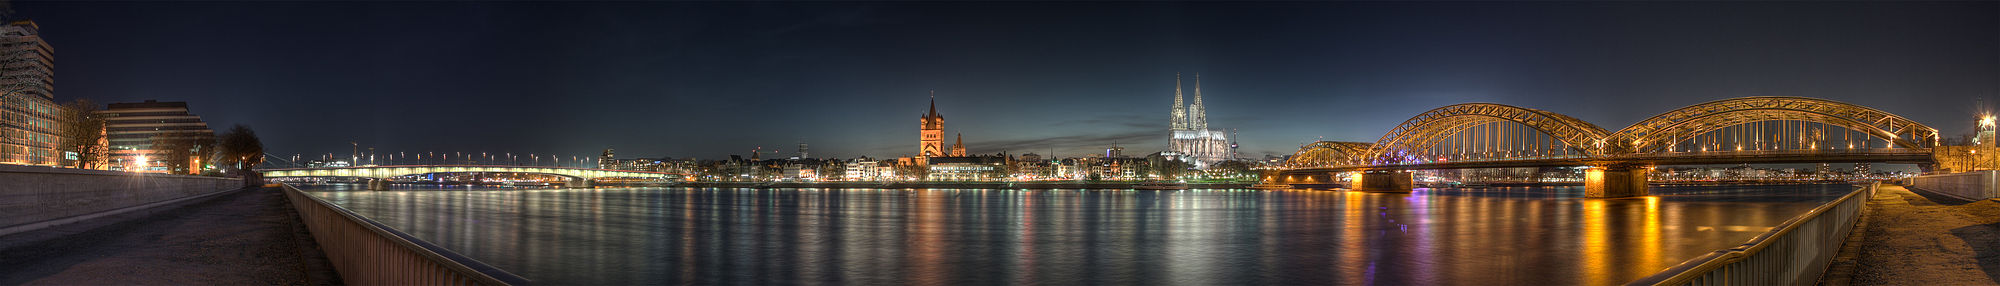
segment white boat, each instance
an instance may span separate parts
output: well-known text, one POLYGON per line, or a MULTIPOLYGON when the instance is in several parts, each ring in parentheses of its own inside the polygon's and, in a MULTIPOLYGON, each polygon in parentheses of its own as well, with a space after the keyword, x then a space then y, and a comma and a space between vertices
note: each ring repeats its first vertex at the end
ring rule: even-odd
POLYGON ((1183 183, 1171 182, 1146 182, 1133 185, 1133 189, 1148 190, 1182 190, 1187 189, 1187 185, 1183 183))

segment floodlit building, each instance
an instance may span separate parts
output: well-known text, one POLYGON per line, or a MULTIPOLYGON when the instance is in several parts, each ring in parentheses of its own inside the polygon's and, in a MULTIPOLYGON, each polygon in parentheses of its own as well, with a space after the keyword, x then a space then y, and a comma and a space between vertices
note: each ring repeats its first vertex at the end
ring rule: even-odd
POLYGON ((1192 104, 1184 105, 1180 81, 1177 74, 1173 109, 1171 110, 1172 121, 1170 125, 1169 150, 1186 156, 1199 169, 1227 160, 1233 159, 1228 134, 1220 130, 1210 130, 1207 125, 1204 105, 1200 87, 1199 75, 1196 75, 1195 92, 1192 104))
POLYGON ((0 65, 0 164, 36 165, 51 166, 63 165, 64 155, 60 143, 63 126, 61 119, 66 111, 53 100, 52 49, 39 35, 38 27, 33 21, 14 21, 0 28, 0 65))
POLYGON ((893 169, 882 162, 866 157, 859 157, 845 163, 845 168, 844 179, 848 181, 865 181, 888 180, 889 174, 893 174, 893 169))
POLYGON ((920 117, 920 151, 917 156, 920 158, 947 156, 942 144, 942 135, 944 118, 936 111, 934 95, 931 100, 929 112, 927 114, 920 117))
POLYGON ((598 159, 599 169, 615 169, 618 164, 615 155, 614 149, 610 148, 606 148, 598 159))
MULTIPOLYGON (((212 142, 215 138, 214 131, 198 116, 191 114, 186 102, 162 102, 148 100, 135 103, 111 103, 105 110, 93 111, 105 120, 106 137, 110 152, 108 160, 110 170, 157 173, 182 172, 191 170, 168 170, 166 151, 185 152, 191 154, 200 154, 207 151, 200 148, 199 144, 186 144, 188 150, 162 150, 156 144, 167 142, 212 142)), ((189 155, 188 160, 203 159, 200 155, 189 155)), ((199 169, 199 164, 190 162, 191 169, 199 169)))
POLYGON ((986 181, 1004 179, 1009 175, 1006 171, 1009 159, 1005 154, 993 156, 939 157, 929 158, 928 171, 925 176, 926 181, 986 181))

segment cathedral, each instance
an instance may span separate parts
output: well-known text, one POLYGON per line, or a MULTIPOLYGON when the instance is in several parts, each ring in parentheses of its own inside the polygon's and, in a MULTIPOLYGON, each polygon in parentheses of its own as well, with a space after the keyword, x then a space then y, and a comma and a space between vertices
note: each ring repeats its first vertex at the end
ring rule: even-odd
POLYGON ((1231 144, 1226 133, 1219 130, 1208 130, 1198 74, 1196 76, 1193 103, 1184 105, 1180 79, 1177 73, 1173 108, 1171 112, 1172 121, 1170 125, 1169 151, 1188 158, 1200 169, 1223 161, 1232 159, 1231 144))

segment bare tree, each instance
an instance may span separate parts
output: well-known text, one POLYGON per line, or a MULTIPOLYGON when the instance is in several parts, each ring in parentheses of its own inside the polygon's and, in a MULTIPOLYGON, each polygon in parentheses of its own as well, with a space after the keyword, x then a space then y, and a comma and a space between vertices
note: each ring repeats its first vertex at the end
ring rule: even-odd
POLYGON ((200 137, 194 138, 169 136, 163 134, 154 136, 152 149, 157 160, 161 160, 169 173, 180 174, 197 174, 202 166, 196 165, 195 159, 209 159, 205 155, 214 153, 215 139, 211 137, 200 137))
POLYGON ((62 104, 61 113, 62 129, 60 130, 62 138, 59 150, 66 152, 75 152, 77 156, 72 167, 86 169, 101 169, 106 162, 108 150, 105 141, 104 119, 91 112, 96 110, 96 105, 85 98, 62 104))
POLYGON ((262 163, 264 151, 260 140, 252 129, 246 126, 238 124, 220 136, 217 148, 218 155, 215 162, 218 166, 246 172, 253 172, 256 166, 262 163))

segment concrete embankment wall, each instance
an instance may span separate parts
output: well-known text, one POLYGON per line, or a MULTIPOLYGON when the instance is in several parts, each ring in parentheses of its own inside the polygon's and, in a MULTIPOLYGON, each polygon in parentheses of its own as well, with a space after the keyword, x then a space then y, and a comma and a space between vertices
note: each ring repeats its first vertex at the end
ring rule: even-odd
POLYGON ((86 219, 140 209, 181 199, 214 194, 243 187, 241 180, 211 177, 133 173, 90 170, 66 169, 32 166, 0 165, 0 236, 43 228, 86 219))
POLYGON ((1906 185, 1920 190, 1943 194, 1970 200, 1979 200, 1993 198, 2000 198, 2000 171, 1976 171, 1972 172, 1917 176, 1906 179, 1906 185))

